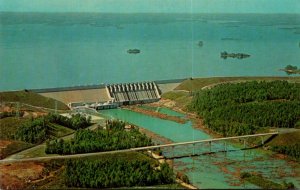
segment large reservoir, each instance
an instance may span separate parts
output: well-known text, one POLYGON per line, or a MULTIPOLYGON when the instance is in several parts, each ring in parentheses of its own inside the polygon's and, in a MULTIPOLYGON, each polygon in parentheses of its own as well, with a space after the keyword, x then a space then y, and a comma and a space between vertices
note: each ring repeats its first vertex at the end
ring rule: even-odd
POLYGON ((115 83, 160 80, 194 77, 229 76, 285 76, 278 69, 283 68, 288 64, 295 65, 299 64, 300 56, 300 17, 296 14, 224 14, 118 14, 84 13, 2 13, 0 15, 0 91, 9 90, 58 87, 106 83, 108 84, 115 83), (250 58, 240 59, 222 59, 219 54, 224 51, 231 53, 244 53, 249 54, 250 58), (140 54, 128 54, 128 49, 140 49, 140 54))

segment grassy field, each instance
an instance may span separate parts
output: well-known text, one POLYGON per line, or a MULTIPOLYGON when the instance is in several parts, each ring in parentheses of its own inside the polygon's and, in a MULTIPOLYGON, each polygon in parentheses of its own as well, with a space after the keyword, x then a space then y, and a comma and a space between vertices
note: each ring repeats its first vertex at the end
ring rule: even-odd
MULTIPOLYGON (((45 97, 36 93, 28 91, 14 91, 12 92, 0 92, 0 101, 3 102, 17 102, 29 104, 35 106, 48 108, 53 109, 55 109, 55 100, 51 98, 45 97)), ((57 101, 57 109, 62 110, 67 110, 69 109, 68 106, 63 103, 59 101, 57 101)))
POLYGON ((175 90, 179 90, 196 91, 206 86, 212 85, 220 83, 229 82, 241 82, 255 80, 259 81, 263 80, 267 81, 280 80, 285 80, 293 82, 300 82, 300 77, 213 77, 211 78, 203 78, 189 79, 182 82, 179 86, 175 88, 175 90))
POLYGON ((42 157, 49 156, 51 155, 47 155, 45 152, 45 145, 39 145, 31 149, 27 150, 24 151, 24 155, 22 152, 22 158, 27 158, 42 157))
MULTIPOLYGON (((8 156, 18 152, 22 150, 27 149, 33 146, 32 144, 23 142, 21 141, 6 141, 11 143, 9 144, 4 148, 0 148, 0 159, 6 158, 8 156)), ((0 143, 4 141, 2 140, 0 140, 0 143)))
POLYGON ((162 98, 167 99, 168 99, 172 100, 176 102, 176 106, 177 106, 185 110, 187 105, 192 101, 192 97, 189 92, 181 91, 169 91, 171 92, 167 92, 162 95, 162 98))
POLYGON ((292 145, 296 143, 299 143, 300 141, 300 130, 292 132, 280 134, 275 137, 269 142, 266 144, 269 146, 281 146, 292 145))
POLYGON ((57 124, 51 124, 51 132, 54 137, 62 137, 70 134, 74 132, 74 130, 57 124))

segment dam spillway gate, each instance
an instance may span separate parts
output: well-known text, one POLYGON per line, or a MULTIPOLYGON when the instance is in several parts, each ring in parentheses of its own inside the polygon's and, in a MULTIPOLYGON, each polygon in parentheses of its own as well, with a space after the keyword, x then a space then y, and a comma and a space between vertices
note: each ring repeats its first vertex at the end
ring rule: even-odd
POLYGON ((125 105, 141 104, 145 103, 149 103, 157 101, 161 98, 159 90, 157 84, 154 82, 140 82, 138 83, 134 83, 116 84, 106 85, 106 90, 109 97, 112 100, 120 106, 125 105))

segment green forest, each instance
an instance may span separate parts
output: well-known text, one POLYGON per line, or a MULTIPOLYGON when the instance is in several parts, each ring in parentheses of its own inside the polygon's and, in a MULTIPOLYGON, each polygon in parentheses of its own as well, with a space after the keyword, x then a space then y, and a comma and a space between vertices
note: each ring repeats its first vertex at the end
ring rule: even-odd
MULTIPOLYGON (((279 128, 300 128, 300 83, 289 83, 286 81, 276 81, 268 82, 262 81, 260 82, 254 81, 242 83, 230 84, 230 83, 219 85, 207 90, 203 90, 196 93, 189 108, 197 113, 201 117, 203 117, 205 125, 214 131, 225 136, 232 136, 253 134, 272 127, 279 128)), ((288 155, 298 160, 299 160, 300 150, 299 144, 291 144, 293 145, 281 146, 271 146, 271 149, 276 152, 288 155)))
POLYGON ((41 117, 33 119, 21 125, 14 136, 15 139, 30 143, 41 143, 46 140, 52 137, 53 130, 53 124, 57 124, 68 127, 72 129, 80 129, 88 127, 91 123, 90 118, 86 118, 86 117, 79 114, 72 115, 72 117, 70 118, 59 115, 53 114, 48 114, 48 115, 41 117))
POLYGON ((294 158, 299 161, 300 161, 300 143, 298 142, 296 143, 291 145, 279 146, 274 146, 273 145, 272 150, 279 153, 288 155, 294 158))
POLYGON ((254 81, 250 82, 233 84, 222 84, 210 89, 200 91, 196 93, 192 102, 190 108, 198 113, 198 115, 202 116, 206 125, 213 130, 225 136, 241 135, 252 134, 256 132, 261 128, 272 127, 288 128, 299 127, 300 123, 300 84, 283 81, 261 82, 254 81))
POLYGON ((127 131, 124 129, 126 124, 126 123, 121 121, 115 120, 108 120, 106 124, 106 129, 98 129, 94 131, 88 130, 80 130, 76 131, 74 138, 70 140, 65 141, 62 139, 57 139, 46 142, 46 148, 45 152, 48 154, 73 154, 93 152, 109 151, 114 150, 127 149, 135 147, 139 147, 152 145, 151 139, 144 134, 140 133, 137 128, 133 128, 127 131))
POLYGON ((58 124, 75 130, 82 129, 87 127, 91 125, 91 118, 89 115, 87 118, 78 113, 77 114, 73 114, 72 113, 71 118, 65 117, 61 115, 49 113, 47 116, 47 118, 49 121, 49 122, 58 124))
POLYGON ((144 186, 163 184, 170 184, 175 182, 175 177, 173 172, 171 168, 165 163, 158 166, 153 164, 149 160, 141 159, 137 159, 129 160, 125 158, 120 158, 104 160, 100 159, 86 160, 68 160, 65 165, 64 180, 66 185, 70 187, 98 188, 121 187, 144 186))

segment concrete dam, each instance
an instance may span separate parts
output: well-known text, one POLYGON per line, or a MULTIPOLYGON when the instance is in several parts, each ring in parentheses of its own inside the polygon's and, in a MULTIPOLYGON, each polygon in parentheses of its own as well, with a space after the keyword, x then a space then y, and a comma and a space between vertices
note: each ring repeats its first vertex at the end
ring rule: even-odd
POLYGON ((157 101, 161 98, 158 88, 157 84, 154 82, 138 82, 140 83, 136 83, 116 84, 106 85, 107 94, 112 101, 120 106, 125 105, 140 104, 145 103, 149 103, 157 101))

